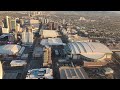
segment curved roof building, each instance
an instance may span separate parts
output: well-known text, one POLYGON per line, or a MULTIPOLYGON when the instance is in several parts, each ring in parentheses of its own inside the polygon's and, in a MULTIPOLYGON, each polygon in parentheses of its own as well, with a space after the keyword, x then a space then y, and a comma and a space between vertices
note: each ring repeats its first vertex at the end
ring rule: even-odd
POLYGON ((88 58, 94 60, 104 60, 102 59, 106 60, 104 59, 108 60, 106 59, 111 59, 112 51, 108 50, 110 49, 104 45, 100 43, 94 42, 71 42, 73 43, 68 43, 67 48, 66 48, 68 53, 70 54, 73 59, 80 59, 82 57, 88 58))

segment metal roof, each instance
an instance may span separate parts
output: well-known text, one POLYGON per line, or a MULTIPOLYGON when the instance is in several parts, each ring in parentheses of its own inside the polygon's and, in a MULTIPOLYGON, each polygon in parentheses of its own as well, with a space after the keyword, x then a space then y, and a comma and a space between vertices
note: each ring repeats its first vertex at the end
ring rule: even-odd
POLYGON ((68 43, 69 48, 70 46, 71 51, 74 51, 74 54, 87 53, 93 53, 91 52, 95 53, 93 52, 107 53, 112 53, 112 52, 109 48, 104 45, 100 43, 92 42, 71 42, 73 43, 68 43))
POLYGON ((41 43, 39 44, 44 45, 65 45, 60 38, 49 38, 47 39, 42 39, 41 43))
POLYGON ((87 74, 83 68, 82 67, 78 68, 68 67, 61 67, 60 70, 60 78, 63 79, 89 79, 88 75, 87 74))
POLYGON ((100 43, 96 42, 70 42, 72 43, 68 43, 68 46, 71 52, 71 54, 80 54, 90 58, 95 59, 102 58, 105 54, 110 53, 112 53, 112 51, 106 46, 100 43))

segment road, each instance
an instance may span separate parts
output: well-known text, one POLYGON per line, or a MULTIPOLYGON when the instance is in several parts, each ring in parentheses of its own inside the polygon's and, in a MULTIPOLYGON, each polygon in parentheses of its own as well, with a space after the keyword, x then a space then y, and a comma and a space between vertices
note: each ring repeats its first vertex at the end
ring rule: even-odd
MULTIPOLYGON (((24 70, 24 75, 22 76, 25 76, 26 75, 28 70, 31 69, 36 68, 40 68, 41 65, 39 61, 41 60, 35 60, 34 56, 33 58, 33 53, 34 49, 38 44, 40 41, 40 37, 39 36, 35 36, 35 38, 32 46, 30 48, 29 47, 27 51, 29 51, 28 54, 27 66, 26 67, 24 70)), ((41 26, 39 30, 39 32, 42 28, 43 30, 43 26, 41 26)))
POLYGON ((34 60, 33 53, 35 47, 37 42, 38 42, 38 37, 36 37, 34 41, 32 46, 28 48, 25 48, 28 50, 25 50, 29 52, 25 52, 29 54, 28 55, 27 64, 23 71, 22 77, 23 79, 26 78, 26 75, 29 69, 31 69, 36 68, 33 66, 37 65, 34 63, 37 61, 34 60))

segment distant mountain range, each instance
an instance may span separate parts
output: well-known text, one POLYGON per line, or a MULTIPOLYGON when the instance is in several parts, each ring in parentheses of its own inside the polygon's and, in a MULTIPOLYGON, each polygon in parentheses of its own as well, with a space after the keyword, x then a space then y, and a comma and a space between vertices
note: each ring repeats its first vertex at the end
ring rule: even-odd
MULTIPOLYGON (((106 15, 111 16, 120 16, 120 11, 41 11, 47 14, 55 14, 68 15, 79 15, 92 16, 90 15, 95 16, 108 16, 106 15)), ((10 13, 8 12, 13 13, 20 13, 25 14, 23 13, 28 13, 31 11, 0 11, 0 13, 6 13, 4 12, 10 13)))
POLYGON ((92 15, 97 16, 101 16, 105 15, 112 16, 120 16, 120 12, 115 11, 117 12, 113 11, 114 12, 110 11, 56 11, 56 14, 60 14, 69 15, 73 14, 76 15, 83 15, 88 16, 92 15))

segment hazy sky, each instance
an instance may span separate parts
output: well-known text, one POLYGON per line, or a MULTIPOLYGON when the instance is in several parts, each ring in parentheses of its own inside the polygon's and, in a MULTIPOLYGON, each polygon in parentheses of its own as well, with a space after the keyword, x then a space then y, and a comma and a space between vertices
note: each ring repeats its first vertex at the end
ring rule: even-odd
POLYGON ((109 11, 112 12, 119 13, 120 15, 120 11, 109 11))

